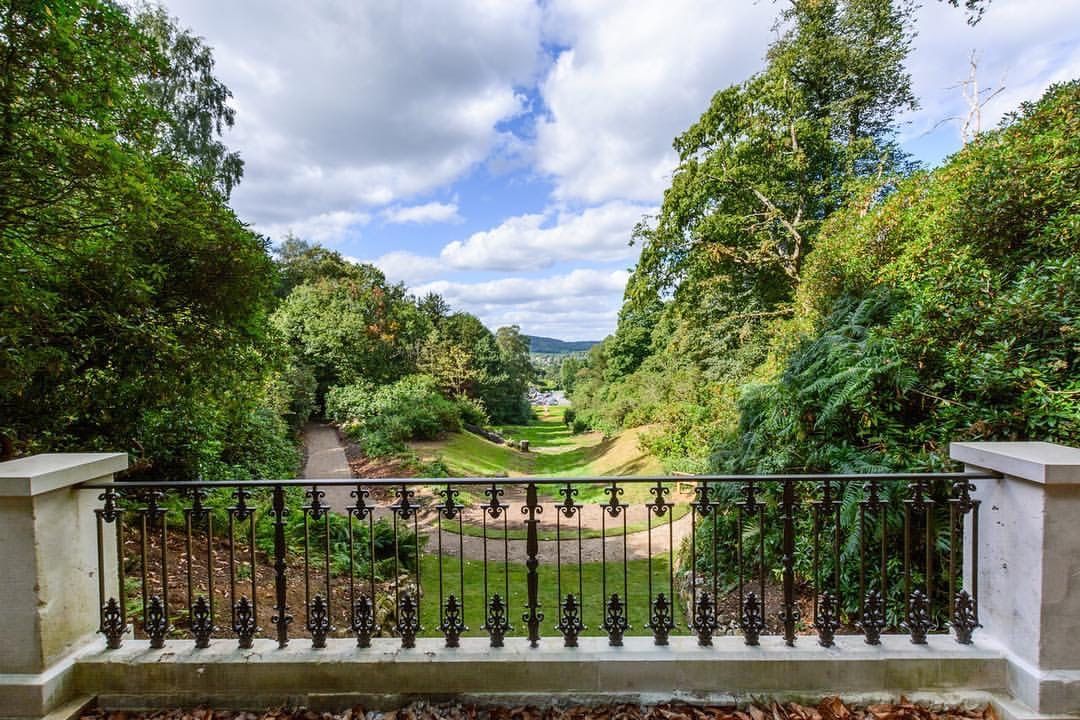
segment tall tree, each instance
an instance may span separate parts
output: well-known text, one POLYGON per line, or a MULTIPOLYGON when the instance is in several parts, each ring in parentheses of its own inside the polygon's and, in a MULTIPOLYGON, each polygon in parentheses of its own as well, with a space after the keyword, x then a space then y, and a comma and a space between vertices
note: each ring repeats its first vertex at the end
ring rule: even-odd
MULTIPOLYGON (((3 0, 0 4, 0 318, 0 435, 5 455, 39 449, 127 448, 160 467, 183 467, 190 474, 204 451, 193 447, 219 430, 226 416, 238 417, 264 375, 269 352, 264 331, 273 271, 263 240, 242 225, 227 205, 221 189, 202 169, 218 162, 216 108, 196 100, 202 81, 182 84, 167 99, 155 89, 156 78, 190 77, 158 39, 148 36, 123 6, 106 0, 52 1, 3 0), (152 449, 149 426, 164 438, 163 423, 187 423, 186 444, 152 449), (217 430, 176 414, 176 408, 191 406, 213 415, 217 430), (187 152, 168 151, 169 128, 187 127, 187 152), (184 117, 172 115, 181 107, 188 108, 184 117)), ((205 57, 206 49, 192 40, 190 50, 205 57)))
MULTIPOLYGON (((688 336, 692 354, 716 356, 751 339, 764 320, 791 312, 790 301, 821 222, 845 202, 855 181, 868 176, 890 177, 906 168, 904 157, 894 142, 896 116, 916 105, 904 63, 912 38, 910 23, 914 7, 910 0, 792 0, 779 15, 778 38, 768 50, 766 68, 746 81, 719 91, 699 120, 674 141, 681 160, 655 222, 640 224, 634 233, 643 246, 641 259, 629 284, 618 335, 636 352, 644 336, 632 327, 642 317, 655 316, 654 306, 662 299, 673 297, 666 312, 708 332, 688 336)), ((641 357, 632 353, 624 366, 635 368, 641 357)))

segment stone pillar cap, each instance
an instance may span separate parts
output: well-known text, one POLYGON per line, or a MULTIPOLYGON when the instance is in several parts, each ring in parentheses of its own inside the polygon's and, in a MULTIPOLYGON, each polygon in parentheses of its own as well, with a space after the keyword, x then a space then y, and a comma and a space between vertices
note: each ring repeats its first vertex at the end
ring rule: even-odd
POLYGON ((1080 484, 1080 449, 1046 442, 1025 441, 1021 442, 955 442, 950 444, 950 458, 965 464, 1046 485, 1080 484))
POLYGON ((128 457, 126 453, 45 453, 0 463, 0 497, 31 497, 110 475, 128 468, 128 457))

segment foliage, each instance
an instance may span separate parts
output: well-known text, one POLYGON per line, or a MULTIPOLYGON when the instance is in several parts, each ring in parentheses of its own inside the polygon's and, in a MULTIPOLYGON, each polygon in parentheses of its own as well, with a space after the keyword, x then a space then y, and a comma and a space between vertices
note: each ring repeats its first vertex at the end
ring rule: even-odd
POLYGON ((289 232, 275 251, 276 261, 279 276, 275 294, 281 298, 287 297, 293 289, 306 283, 313 283, 319 280, 340 280, 357 276, 359 271, 357 266, 347 260, 339 253, 301 239, 289 232))
POLYGON ((419 351, 418 368, 435 379, 443 393, 448 397, 467 397, 480 401, 491 420, 502 423, 526 421, 530 415, 526 392, 535 372, 529 359, 528 346, 516 326, 501 328, 494 335, 473 315, 461 312, 449 313, 445 304, 430 297, 421 302, 427 304, 426 314, 433 325, 419 351))
POLYGON ((407 440, 435 439, 443 433, 461 430, 461 413, 459 404, 445 398, 440 392, 433 377, 411 374, 390 385, 378 386, 363 383, 332 388, 327 395, 327 413, 330 418, 340 423, 344 432, 359 442, 367 455, 374 457, 389 455, 402 451, 407 440))
POLYGON ((3 456, 49 450, 126 450, 137 455, 136 467, 166 476, 189 476, 224 464, 230 473, 284 472, 281 425, 264 417, 260 409, 267 372, 279 361, 265 331, 274 274, 264 241, 238 220, 225 202, 242 169, 238 159, 220 143, 219 131, 233 121, 226 88, 212 76, 212 57, 201 41, 156 10, 131 11, 106 0, 0 4, 0 41, 6 69, 0 76, 0 422, 3 456), (272 435, 267 458, 256 459, 232 445, 228 433, 235 428, 272 435))
POLYGON ((331 386, 352 384, 363 381, 378 383, 394 382, 415 369, 415 348, 425 330, 422 317, 408 297, 403 285, 389 285, 382 272, 370 265, 349 264, 342 271, 344 275, 334 278, 320 277, 295 287, 282 302, 272 317, 273 324, 294 354, 314 372, 320 396, 331 386))
MULTIPOLYGON (((1080 304, 1080 207, 1074 190, 1080 180, 1080 82, 1052 88, 1040 102, 1024 106, 1001 130, 986 134, 936 170, 899 181, 892 193, 863 210, 839 213, 824 226, 796 299, 805 317, 776 325, 777 375, 743 387, 738 430, 717 445, 713 469, 729 472, 947 470, 949 441, 1040 439, 1074 446, 1080 442, 1080 338, 1076 314, 1080 304)), ((893 486, 888 517, 890 557, 899 557, 902 520, 900 489, 893 486)), ((857 540, 849 540, 843 550, 842 583, 849 592, 857 583, 857 540)), ((946 488, 937 488, 936 548, 948 551, 946 488)), ((844 499, 844 524, 853 528, 862 488, 849 483, 844 499)), ((779 523, 766 521, 766 545, 774 550, 779 542, 779 523)), ((723 517, 718 534, 735 532, 734 517, 723 517)), ((765 488, 765 501, 775 508, 778 489, 765 488)), ((698 536, 706 543, 713 529, 702 527, 698 536)), ((811 532, 804 515, 799 537, 811 532)), ((944 574, 935 583, 946 588, 944 574)))
POLYGON ((906 171, 906 162, 894 143, 894 116, 916 104, 903 63, 911 42, 912 3, 869 0, 828 0, 824 2, 794 2, 782 9, 765 69, 744 82, 719 91, 702 117, 674 142, 680 161, 657 218, 640 223, 634 234, 643 251, 627 288, 616 333, 589 354, 586 369, 573 377, 573 400, 590 426, 605 430, 659 421, 667 428, 653 436, 654 450, 662 452, 670 464, 702 468, 714 437, 730 429, 738 415, 732 406, 738 387, 752 377, 767 359, 771 323, 794 313, 793 298, 823 221, 849 201, 861 178, 906 171))
POLYGON ((1039 103, 1027 105, 1001 130, 987 134, 932 173, 914 176, 866 213, 840 216, 824 230, 797 301, 812 316, 829 313, 794 347, 778 378, 747 389, 743 399, 741 429, 726 466, 749 471, 781 468, 836 469, 881 466, 905 469, 942 467, 949 441, 1039 439, 1073 445, 1080 443, 1080 329, 1076 315, 1080 304, 1080 209, 1075 190, 1080 182, 1080 82, 1052 88, 1039 103))

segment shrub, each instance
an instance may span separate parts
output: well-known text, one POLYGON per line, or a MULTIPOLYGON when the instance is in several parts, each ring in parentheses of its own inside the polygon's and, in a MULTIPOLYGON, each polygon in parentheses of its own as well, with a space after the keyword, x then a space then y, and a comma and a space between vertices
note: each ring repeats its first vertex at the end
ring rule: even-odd
POLYGON ((462 421, 461 402, 448 400, 439 391, 434 378, 422 375, 409 375, 392 384, 376 388, 367 383, 334 388, 327 393, 327 415, 339 423, 346 435, 360 443, 365 453, 373 457, 391 455, 403 450, 407 440, 435 439, 444 432, 460 430, 462 421))
POLYGON ((454 401, 460 416, 462 423, 467 424, 481 426, 486 425, 491 421, 482 402, 478 399, 460 395, 454 401))

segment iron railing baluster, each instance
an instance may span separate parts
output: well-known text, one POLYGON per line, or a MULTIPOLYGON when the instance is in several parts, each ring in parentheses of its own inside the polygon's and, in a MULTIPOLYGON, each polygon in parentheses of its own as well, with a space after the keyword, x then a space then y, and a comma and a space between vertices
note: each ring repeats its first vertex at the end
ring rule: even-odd
POLYGON ((99 631, 106 637, 107 649, 120 649, 126 628, 125 605, 126 601, 124 584, 125 580, 122 520, 123 513, 118 504, 118 496, 115 490, 110 487, 97 498, 104 502, 103 507, 95 510, 97 526, 98 565, 100 617, 99 631), (113 597, 107 597, 104 540, 104 528, 105 524, 115 524, 116 556, 119 600, 113 597))
POLYGON ((794 646, 796 634, 796 625, 799 619, 799 612, 795 597, 794 555, 795 551, 795 480, 788 479, 783 481, 781 505, 782 539, 781 562, 783 593, 781 612, 785 643, 789 646, 794 646))
POLYGON ((277 640, 279 647, 283 648, 287 646, 289 641, 288 628, 293 619, 287 605, 287 579, 286 575, 287 567, 286 557, 287 549, 285 531, 285 517, 288 511, 285 500, 284 486, 279 485, 274 487, 272 499, 272 509, 274 528, 274 560, 275 582, 275 613, 270 620, 276 627, 277 640))
MULTIPOLYGON (((696 540, 697 532, 691 532, 691 545, 691 627, 696 633, 699 645, 704 647, 712 645, 712 639, 718 627, 717 606, 716 598, 706 591, 698 593, 697 568, 699 561, 696 540)), ((712 516, 716 509, 712 500, 710 488, 707 482, 701 481, 694 487, 695 499, 691 504, 692 526, 696 528, 697 517, 704 519, 712 516)))
POLYGON ((528 630, 528 637, 531 648, 538 647, 540 638, 540 625, 543 620, 539 599, 538 520, 537 516, 542 513, 543 509, 539 502, 536 482, 529 482, 526 486, 526 504, 522 508, 522 514, 527 515, 526 528, 527 612, 522 616, 528 630))
POLYGON ((355 499, 355 503, 347 508, 348 526, 348 539, 350 559, 349 566, 349 590, 350 626, 357 640, 358 647, 368 648, 377 629, 377 623, 375 597, 375 566, 374 509, 368 506, 365 500, 371 493, 360 484, 349 493, 355 499), (367 520, 369 539, 368 545, 370 576, 368 594, 356 594, 355 549, 353 518, 360 522, 367 520))

